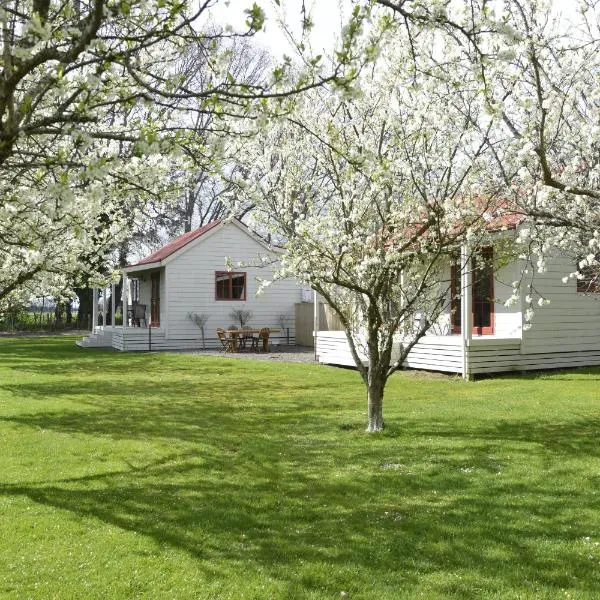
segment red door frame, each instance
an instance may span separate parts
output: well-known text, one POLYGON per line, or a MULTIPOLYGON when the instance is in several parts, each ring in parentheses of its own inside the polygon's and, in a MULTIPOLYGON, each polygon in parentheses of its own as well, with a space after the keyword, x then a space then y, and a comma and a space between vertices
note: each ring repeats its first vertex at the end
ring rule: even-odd
MULTIPOLYGON (((486 301, 477 299, 475 294, 476 290, 473 284, 471 286, 472 313, 473 319, 472 333, 479 335, 493 335, 495 327, 494 284, 493 271, 488 282, 488 290, 489 294, 486 301), (476 326, 474 317, 476 305, 484 303, 489 303, 490 309, 490 326, 476 326)), ((455 263, 451 267, 451 331, 456 334, 460 334, 462 330, 460 320, 461 301, 458 290, 457 281, 460 271, 455 263), (456 318, 457 314, 459 316, 458 323, 456 318)), ((482 256, 487 261, 493 261, 493 247, 485 247, 478 250, 478 255, 482 256)), ((476 262, 476 255, 472 260, 472 269, 474 275, 477 269, 476 262)))
MULTIPOLYGON (((473 326, 473 333, 480 335, 492 335, 494 332, 495 317, 494 300, 494 284, 493 269, 486 270, 488 275, 487 298, 475 298, 476 286, 472 284, 472 303, 473 315, 476 315, 476 306, 481 305, 488 304, 490 312, 490 326, 473 326)), ((477 258, 481 257, 487 265, 493 264, 493 247, 483 247, 473 257, 473 275, 476 276, 477 270, 477 258)))

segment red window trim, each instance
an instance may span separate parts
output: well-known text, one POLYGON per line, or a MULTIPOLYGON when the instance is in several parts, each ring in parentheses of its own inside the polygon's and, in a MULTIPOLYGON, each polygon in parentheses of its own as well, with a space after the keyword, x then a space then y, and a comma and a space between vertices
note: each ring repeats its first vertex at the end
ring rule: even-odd
MULTIPOLYGON (((451 269, 451 330, 453 334, 460 334, 462 330, 462 324, 456 324, 456 309, 460 302, 458 296, 456 284, 457 274, 457 264, 452 264, 451 269)), ((490 326, 481 327, 474 324, 474 317, 473 320, 472 333, 479 335, 493 335, 495 330, 495 304, 493 300, 494 296, 494 279, 492 275, 489 283, 489 287, 490 309, 490 326)), ((486 257, 493 258, 493 247, 484 247, 477 252, 486 257)), ((475 302, 475 286, 471 284, 471 295, 472 313, 474 316, 475 302)))
POLYGON ((215 271, 215 301, 245 301, 247 293, 247 272, 237 272, 219 271, 215 271), (244 279, 243 297, 239 298, 235 298, 231 297, 227 298, 219 298, 217 294, 217 277, 227 275, 229 279, 229 288, 230 296, 232 296, 232 280, 234 276, 238 276, 243 275, 244 279))

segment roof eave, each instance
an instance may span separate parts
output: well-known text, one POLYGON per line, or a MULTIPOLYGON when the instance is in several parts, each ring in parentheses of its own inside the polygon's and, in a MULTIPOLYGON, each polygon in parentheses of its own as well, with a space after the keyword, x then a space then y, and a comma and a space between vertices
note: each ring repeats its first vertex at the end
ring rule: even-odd
POLYGON ((122 270, 123 273, 129 273, 159 268, 163 266, 162 261, 154 261, 156 262, 147 263, 132 265, 125 267, 122 270))

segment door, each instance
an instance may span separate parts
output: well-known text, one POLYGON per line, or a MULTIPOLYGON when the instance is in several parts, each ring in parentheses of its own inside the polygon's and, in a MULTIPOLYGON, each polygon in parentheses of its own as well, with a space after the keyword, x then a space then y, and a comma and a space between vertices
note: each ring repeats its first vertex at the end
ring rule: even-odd
POLYGON ((493 253, 491 247, 481 249, 472 259, 473 274, 472 293, 473 321, 473 333, 480 335, 490 335, 494 333, 494 297, 493 274, 493 253))
POLYGON ((160 327, 160 271, 151 273, 151 327, 160 327))
MULTIPOLYGON (((478 251, 472 258, 472 333, 480 335, 490 335, 494 333, 494 311, 493 250, 490 246, 478 251)), ((460 268, 456 265, 452 265, 451 272, 451 287, 452 333, 461 334, 461 300, 460 296, 461 286, 461 277, 460 268)))

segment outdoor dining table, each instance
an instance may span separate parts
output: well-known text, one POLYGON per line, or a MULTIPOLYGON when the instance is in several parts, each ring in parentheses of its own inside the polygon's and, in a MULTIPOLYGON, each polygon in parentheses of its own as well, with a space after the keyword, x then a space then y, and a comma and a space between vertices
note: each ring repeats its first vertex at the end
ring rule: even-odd
POLYGON ((272 333, 277 333, 282 330, 278 328, 242 328, 244 329, 228 329, 224 331, 232 341, 232 345, 231 352, 237 352, 238 348, 238 341, 241 336, 256 334, 258 335, 263 329, 267 329, 268 333, 266 337, 262 337, 263 347, 263 351, 268 352, 268 347, 269 335, 272 333))

